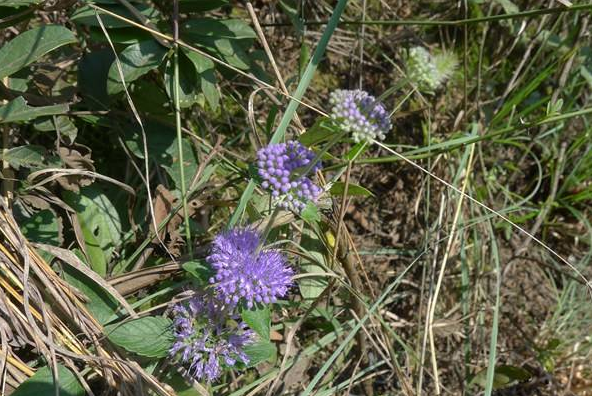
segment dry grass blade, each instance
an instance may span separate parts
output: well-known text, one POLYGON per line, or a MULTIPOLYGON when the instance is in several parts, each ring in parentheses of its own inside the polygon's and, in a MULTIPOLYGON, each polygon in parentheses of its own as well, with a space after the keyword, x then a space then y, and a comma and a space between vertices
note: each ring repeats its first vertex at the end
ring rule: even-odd
MULTIPOLYGON (((0 383, 15 388, 29 376, 33 375, 33 370, 17 358, 17 351, 24 347, 34 347, 33 352, 45 358, 53 368, 59 361, 72 368, 89 367, 94 375, 102 377, 109 388, 116 389, 123 395, 136 395, 138 389, 149 389, 163 396, 173 395, 153 377, 142 370, 138 365, 119 356, 107 340, 102 327, 87 309, 78 293, 57 274, 47 262, 39 256, 19 230, 5 200, 0 200, 0 281, 0 305, 2 312, 0 323, 1 346, 0 363, 4 368, 1 372, 0 383)), ((117 293, 111 286, 111 292, 117 293)))

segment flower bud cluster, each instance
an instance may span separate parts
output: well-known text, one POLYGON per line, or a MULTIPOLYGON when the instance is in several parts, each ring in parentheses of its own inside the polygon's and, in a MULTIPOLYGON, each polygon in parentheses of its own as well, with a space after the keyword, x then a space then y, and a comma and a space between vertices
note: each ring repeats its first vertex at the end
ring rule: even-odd
POLYGON ((383 104, 376 100, 376 98, 361 90, 337 90, 330 94, 329 102, 332 106, 331 114, 331 118, 337 122, 343 131, 352 133, 353 140, 357 142, 365 140, 369 141, 377 139, 383 140, 392 127, 388 113, 383 104))

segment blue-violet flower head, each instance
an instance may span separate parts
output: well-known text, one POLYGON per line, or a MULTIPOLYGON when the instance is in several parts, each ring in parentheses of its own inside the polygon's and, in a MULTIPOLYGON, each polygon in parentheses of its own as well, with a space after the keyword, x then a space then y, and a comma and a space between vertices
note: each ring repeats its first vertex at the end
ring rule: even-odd
POLYGON ((216 272, 215 276, 210 279, 210 283, 214 284, 219 299, 232 306, 238 304, 242 299, 250 309, 256 303, 268 303, 275 302, 280 297, 284 297, 292 283, 293 270, 287 265, 285 257, 278 250, 268 249, 258 249, 260 242, 260 235, 252 229, 235 228, 218 235, 213 242, 211 252, 207 259, 216 272))
POLYGON ((175 341, 169 351, 170 356, 179 360, 187 369, 187 374, 199 381, 213 382, 221 375, 223 363, 228 367, 233 367, 238 361, 248 365, 249 359, 242 347, 255 342, 255 333, 236 317, 230 314, 221 303, 206 295, 199 295, 183 303, 177 304, 173 309, 174 317, 173 324, 175 341), (233 319, 233 325, 229 324, 228 318, 233 319))
POLYGON ((345 132, 352 133, 352 138, 357 142, 365 140, 370 141, 376 139, 383 140, 392 127, 387 110, 376 98, 361 90, 336 90, 330 94, 330 104, 332 105, 331 118, 336 121, 345 132))
POLYGON ((312 175, 321 168, 320 162, 314 163, 315 153, 297 141, 289 141, 285 143, 271 144, 257 151, 257 158, 258 174, 263 180, 262 187, 270 191, 274 200, 281 206, 299 213, 309 201, 315 202, 322 192, 321 188, 314 183, 308 175, 312 175))

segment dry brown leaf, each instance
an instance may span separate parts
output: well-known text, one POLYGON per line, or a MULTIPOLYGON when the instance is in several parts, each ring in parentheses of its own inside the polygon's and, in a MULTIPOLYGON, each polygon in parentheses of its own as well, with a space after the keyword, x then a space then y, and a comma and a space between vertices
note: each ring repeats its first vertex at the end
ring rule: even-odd
MULTIPOLYGON (((67 168, 86 170, 94 172, 95 170, 94 163, 91 157, 91 149, 80 144, 75 144, 71 147, 67 147, 63 146, 58 149, 58 153, 61 159, 67 168)), ((57 181, 60 185, 64 189, 78 193, 81 187, 90 185, 94 180, 94 178, 84 175, 75 174, 77 175, 67 175, 57 178, 57 181)))

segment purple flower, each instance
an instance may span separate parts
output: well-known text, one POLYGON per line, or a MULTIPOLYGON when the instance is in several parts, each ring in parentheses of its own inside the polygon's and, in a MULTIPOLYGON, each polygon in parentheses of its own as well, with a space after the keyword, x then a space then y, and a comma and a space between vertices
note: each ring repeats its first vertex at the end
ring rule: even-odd
POLYGON ((275 250, 257 250, 261 241, 258 233, 251 229, 234 229, 220 233, 214 240, 211 252, 207 259, 217 273, 209 282, 214 284, 219 298, 229 305, 235 305, 242 299, 250 309, 256 303, 268 303, 277 301, 277 298, 285 296, 292 282, 293 271, 287 264, 284 256, 275 250))
POLYGON ((271 144, 261 149, 257 152, 258 175, 263 179, 261 186, 271 192, 272 196, 282 207, 299 212, 305 207, 307 201, 316 201, 322 191, 304 172, 308 170, 307 174, 313 174, 322 167, 319 161, 311 167, 315 157, 315 153, 296 141, 290 141, 286 143, 271 144))
POLYGON ((351 132, 353 139, 357 142, 364 140, 369 141, 375 139, 383 140, 392 127, 388 113, 383 104, 377 101, 376 98, 361 90, 337 90, 330 94, 330 104, 332 105, 331 118, 336 121, 345 132, 351 132))
POLYGON ((176 339, 169 352, 171 357, 177 357, 181 363, 186 366, 188 374, 200 381, 205 379, 208 383, 214 381, 222 374, 222 364, 232 367, 238 361, 247 364, 250 360, 243 350, 243 347, 255 341, 255 333, 247 327, 245 323, 238 321, 237 317, 229 314, 221 304, 207 295, 201 295, 192 298, 186 303, 178 304, 173 308, 174 318, 174 335, 176 339), (226 321, 229 317, 238 323, 233 326, 229 326, 226 321))

